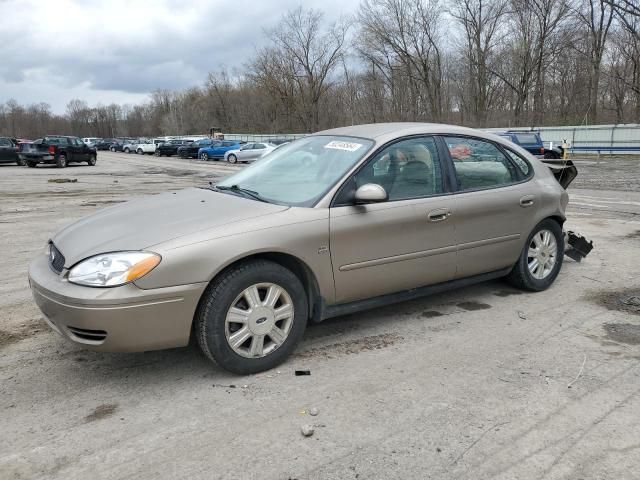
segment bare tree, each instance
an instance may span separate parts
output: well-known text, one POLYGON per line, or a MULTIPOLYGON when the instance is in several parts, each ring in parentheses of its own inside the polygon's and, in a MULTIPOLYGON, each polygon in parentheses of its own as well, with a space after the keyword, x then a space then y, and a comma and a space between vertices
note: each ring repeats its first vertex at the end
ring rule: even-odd
POLYGON ((486 126, 489 108, 491 107, 495 91, 492 85, 492 76, 491 67, 497 47, 504 37, 505 33, 502 28, 504 16, 508 13, 508 3, 502 0, 460 0, 454 3, 451 11, 452 15, 463 28, 464 36, 464 47, 463 56, 468 77, 468 94, 467 99, 471 104, 471 111, 478 126, 486 126))

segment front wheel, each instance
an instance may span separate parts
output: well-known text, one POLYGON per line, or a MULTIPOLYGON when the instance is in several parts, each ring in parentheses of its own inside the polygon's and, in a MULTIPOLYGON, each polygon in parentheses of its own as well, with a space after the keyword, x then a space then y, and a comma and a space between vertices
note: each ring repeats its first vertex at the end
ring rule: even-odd
POLYGON ((199 158, 204 161, 208 161, 209 159, 208 153, 202 152, 199 158))
POLYGON ((89 166, 95 166, 97 161, 97 159, 96 155, 92 154, 93 155, 90 155, 88 162, 87 162, 89 166))
POLYGON ((37 166, 37 162, 31 161, 27 161, 26 164, 29 168, 35 168, 37 166))
POLYGON ((116 152, 116 151, 115 147, 110 147, 110 151, 114 153, 116 152))
POLYGON ((236 155, 232 154, 229 154, 227 158, 228 162, 234 164, 237 162, 237 158, 236 155))
POLYGON ((26 164, 26 162, 24 158, 22 158, 19 156, 16 162, 17 165, 20 166, 25 166, 26 164))
POLYGON ((545 219, 536 226, 528 238, 517 262, 507 277, 508 281, 515 286, 524 290, 539 291, 547 289, 555 280, 561 268, 564 255, 564 240, 561 226, 555 221, 551 219, 545 219))
POLYGON ((56 162, 56 166, 59 168, 63 168, 67 167, 67 160, 66 155, 62 154, 60 154, 57 159, 56 162))
POLYGON ((195 317, 195 332, 200 346, 207 357, 229 371, 240 374, 256 373, 272 368, 284 361, 293 351, 303 335, 308 317, 308 306, 305 290, 297 276, 283 266, 267 260, 258 260, 241 263, 227 270, 209 286, 203 295, 195 317))
POLYGON ((130 149, 129 148, 125 148, 124 151, 124 153, 128 154, 130 153, 130 149))
POLYGON ((143 155, 144 154, 143 150, 139 148, 140 149, 137 149, 136 153, 140 155, 143 155))

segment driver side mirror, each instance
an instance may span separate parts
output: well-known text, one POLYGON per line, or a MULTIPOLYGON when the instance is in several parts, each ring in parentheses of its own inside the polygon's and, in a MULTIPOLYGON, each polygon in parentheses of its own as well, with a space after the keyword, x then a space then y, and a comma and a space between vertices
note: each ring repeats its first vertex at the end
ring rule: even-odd
POLYGON ((360 204, 375 203, 384 202, 388 200, 388 195, 385 189, 381 185, 369 183, 359 187, 356 191, 354 196, 356 204, 360 204))

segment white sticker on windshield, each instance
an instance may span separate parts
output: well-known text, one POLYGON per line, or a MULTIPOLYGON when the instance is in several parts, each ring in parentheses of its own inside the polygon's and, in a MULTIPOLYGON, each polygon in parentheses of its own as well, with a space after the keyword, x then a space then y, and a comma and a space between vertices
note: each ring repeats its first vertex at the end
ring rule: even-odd
POLYGON ((353 152, 359 149, 362 145, 362 144, 340 141, 332 141, 325 145, 324 148, 333 149, 343 150, 353 152))

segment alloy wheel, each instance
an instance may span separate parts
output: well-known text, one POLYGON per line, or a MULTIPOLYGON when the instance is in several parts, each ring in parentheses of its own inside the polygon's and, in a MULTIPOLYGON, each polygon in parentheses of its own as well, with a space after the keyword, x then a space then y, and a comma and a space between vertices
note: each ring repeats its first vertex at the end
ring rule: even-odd
POLYGON ((537 232, 531 240, 527 255, 527 263, 530 274, 536 279, 541 280, 545 278, 552 272, 557 260, 558 250, 558 246, 554 234, 550 231, 545 229, 537 232))
POLYGON ((227 313, 225 321, 225 334, 228 344, 235 353, 246 358, 261 358, 267 356, 281 346, 286 340, 291 330, 294 318, 294 308, 292 299, 285 289, 275 283, 259 283, 248 287, 236 297, 227 313))

